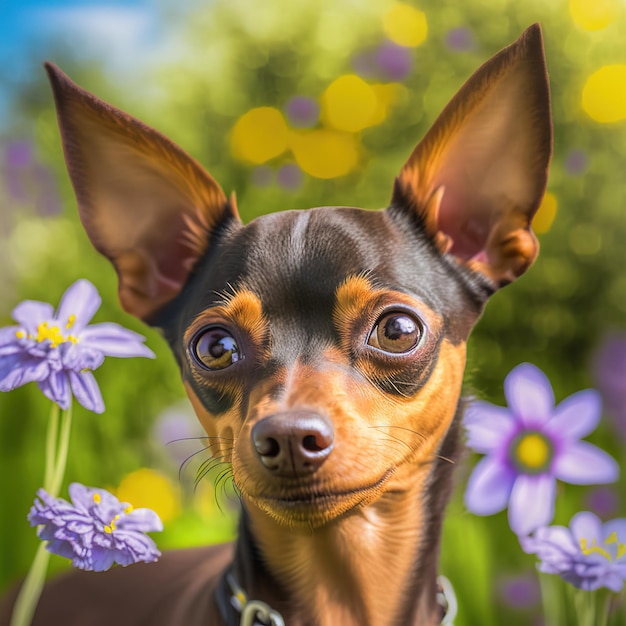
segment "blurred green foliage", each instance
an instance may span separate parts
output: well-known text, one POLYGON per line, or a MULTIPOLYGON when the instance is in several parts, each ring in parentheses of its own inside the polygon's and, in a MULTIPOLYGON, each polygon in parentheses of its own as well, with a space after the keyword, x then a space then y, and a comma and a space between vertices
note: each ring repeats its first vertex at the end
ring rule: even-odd
MULTIPOLYGON (((542 252, 535 266, 518 282, 496 294, 470 340, 467 391, 503 405, 502 382, 509 369, 525 360, 540 366, 551 379, 558 400, 593 383, 593 353, 608 330, 626 328, 625 122, 599 124, 583 111, 580 98, 588 76, 605 65, 625 63, 626 7, 620 2, 603 29, 590 32, 576 23, 566 1, 442 0, 413 3, 426 17, 429 32, 423 44, 409 49, 411 71, 401 81, 406 88, 381 123, 358 132, 359 164, 345 176, 322 180, 302 174, 293 184, 281 185, 276 173, 294 159, 286 152, 264 164, 262 185, 257 167, 235 159, 230 153, 229 130, 250 108, 268 106, 283 110, 287 101, 298 94, 316 100, 334 79, 354 72, 353 59, 385 43, 383 18, 393 3, 387 1, 321 0, 294 3, 219 0, 193 8, 180 31, 181 55, 170 64, 162 63, 139 83, 121 88, 98 67, 62 53, 57 62, 83 86, 162 131, 204 164, 226 191, 236 190, 243 220, 275 210, 335 204, 379 208, 387 205, 394 176, 436 115, 472 71, 536 20, 543 26, 553 97, 555 147, 549 187, 558 205, 555 223, 540 237, 542 252)), ((0 226, 0 325, 10 324, 10 310, 23 298, 56 302, 69 283, 82 276, 96 284, 105 301, 94 321, 114 320, 147 335, 157 361, 109 359, 96 373, 108 409, 98 417, 76 406, 67 478, 90 485, 117 486, 124 476, 141 467, 154 467, 178 482, 177 468, 153 432, 158 415, 183 397, 178 371, 160 335, 121 312, 116 296, 116 278, 108 263, 94 252, 78 222, 74 199, 65 170, 51 98, 42 72, 36 87, 21 95, 12 132, 1 138, 0 226), (15 168, 15 149, 32 150, 15 168), (54 201, 44 202, 56 193, 64 209, 54 214, 54 201)), ((473 460, 469 457, 457 473, 458 486, 445 527, 442 567, 457 589, 461 611, 456 625, 532 624, 540 612, 538 599, 522 609, 501 590, 509 580, 534 576, 533 559, 522 553, 502 514, 480 519, 465 512, 460 497, 473 460)), ((35 533, 24 521, 43 473, 43 444, 48 404, 33 385, 0 396, 0 589, 25 572, 36 549, 35 533)), ((234 531, 232 505, 220 494, 223 509, 200 510, 193 492, 193 468, 181 471, 185 507, 157 540, 162 548, 229 539, 234 531)), ((560 485, 556 522, 567 524, 572 514, 588 506, 590 489, 560 485)), ((626 466, 624 447, 607 419, 591 438, 626 466)), ((625 514, 623 477, 612 492, 611 517, 625 514)), ((209 488, 200 497, 213 499, 209 488)))

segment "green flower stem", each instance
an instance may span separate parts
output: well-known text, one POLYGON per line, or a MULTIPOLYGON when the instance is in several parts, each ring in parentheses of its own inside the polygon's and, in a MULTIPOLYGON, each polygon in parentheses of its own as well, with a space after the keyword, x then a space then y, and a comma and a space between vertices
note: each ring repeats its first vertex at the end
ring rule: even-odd
POLYGON ((48 492, 52 497, 58 497, 59 492, 63 482, 67 461, 68 454, 72 420, 72 404, 68 408, 61 413, 60 433, 58 445, 56 453, 55 466, 50 488, 48 492))
POLYGON ((550 626, 608 626, 611 604, 615 595, 610 590, 603 588, 591 591, 576 588, 556 575, 551 574, 539 573, 545 623, 550 626))
POLYGON ((59 424, 60 407, 53 401, 48 422, 45 453, 45 471, 43 487, 48 493, 50 490, 54 472, 56 459, 56 452, 59 424))
MULTIPOLYGON (((46 436, 44 489, 53 497, 57 497, 63 482, 67 461, 72 419, 72 404, 68 409, 61 412, 58 406, 53 402, 46 436)), ((18 595, 11 619, 10 626, 29 626, 31 622, 45 582, 50 555, 46 548, 46 542, 42 541, 39 545, 33 562, 18 595)))
POLYGON ((564 596, 561 580, 556 576, 551 574, 539 573, 539 578, 542 600, 545 622, 551 626, 567 626, 567 601, 564 596))
POLYGON ((14 607, 11 619, 10 626, 30 626, 45 581, 50 554, 46 549, 46 542, 40 542, 34 560, 21 588, 14 607))

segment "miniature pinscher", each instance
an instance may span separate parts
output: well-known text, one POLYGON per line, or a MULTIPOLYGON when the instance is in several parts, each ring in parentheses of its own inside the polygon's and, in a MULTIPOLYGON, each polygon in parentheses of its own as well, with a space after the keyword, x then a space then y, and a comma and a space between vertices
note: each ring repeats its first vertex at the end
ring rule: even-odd
POLYGON ((279 212, 241 224, 235 202, 195 160, 161 134, 78 87, 54 65, 46 65, 53 88, 65 155, 84 227, 96 249, 111 261, 119 277, 119 298, 124 309, 163 332, 180 367, 183 384, 208 438, 213 457, 228 462, 243 505, 236 544, 166 552, 158 563, 115 569, 103 574, 73 572, 48 584, 36 613, 35 625, 201 626, 265 625, 310 626, 428 626, 442 623, 444 609, 437 583, 441 524, 452 486, 453 463, 460 453, 461 392, 468 336, 490 295, 528 270, 539 249, 530 225, 545 190, 552 143, 549 92, 540 27, 535 25, 479 68, 455 95, 399 171, 388 209, 376 211, 341 206, 279 212))

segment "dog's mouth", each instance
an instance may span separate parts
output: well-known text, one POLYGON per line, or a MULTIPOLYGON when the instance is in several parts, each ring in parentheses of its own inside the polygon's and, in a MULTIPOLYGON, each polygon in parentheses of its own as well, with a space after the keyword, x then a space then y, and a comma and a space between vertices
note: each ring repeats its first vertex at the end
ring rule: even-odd
POLYGON ((353 488, 333 489, 331 485, 306 485, 302 484, 280 488, 275 493, 264 491, 258 494, 244 494, 258 507, 263 510, 273 518, 287 525, 305 523, 310 526, 319 526, 346 514, 375 500, 383 493, 385 484, 394 473, 394 469, 390 468, 378 479, 367 484, 358 486, 353 488))

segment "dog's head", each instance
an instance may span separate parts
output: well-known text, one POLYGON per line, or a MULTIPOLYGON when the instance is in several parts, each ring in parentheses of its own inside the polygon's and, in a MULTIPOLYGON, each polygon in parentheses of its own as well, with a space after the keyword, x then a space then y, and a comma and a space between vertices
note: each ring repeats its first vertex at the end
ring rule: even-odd
POLYGON ((433 459, 456 412, 463 374, 466 339, 488 296, 523 273, 534 260, 539 246, 529 226, 545 189, 551 146, 549 99, 540 28, 535 25, 479 69, 457 93, 410 156, 396 179, 390 206, 381 212, 337 206, 275 213, 242 225, 234 203, 200 165, 159 133, 82 90, 51 64, 47 66, 55 94, 66 158, 84 226, 95 247, 112 262, 119 276, 119 295, 124 309, 164 331, 181 368, 184 384, 216 456, 232 462, 234 478, 245 500, 284 523, 319 526, 410 482, 417 468, 433 459))

